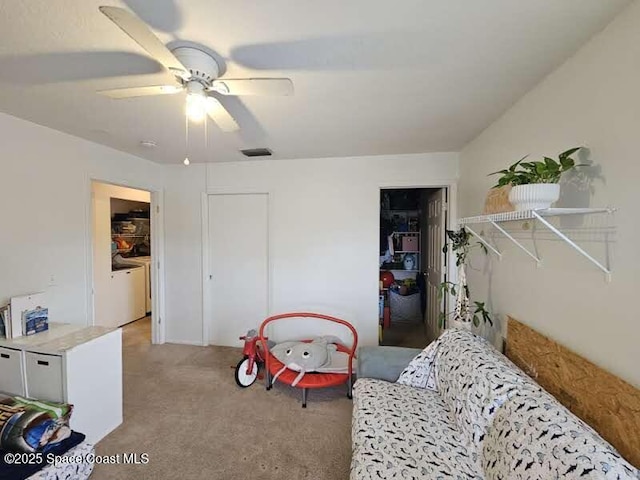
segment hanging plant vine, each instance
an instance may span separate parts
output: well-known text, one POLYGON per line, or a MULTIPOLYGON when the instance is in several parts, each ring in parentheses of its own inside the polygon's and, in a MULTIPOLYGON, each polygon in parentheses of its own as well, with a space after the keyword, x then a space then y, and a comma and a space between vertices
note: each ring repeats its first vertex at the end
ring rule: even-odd
MULTIPOLYGON (((461 293, 459 289, 463 289, 464 296, 467 300, 467 304, 462 306, 463 309, 468 310, 470 316, 475 327, 479 326, 481 321, 489 324, 493 326, 491 315, 486 309, 485 302, 474 301, 472 305, 468 304, 471 294, 465 278, 463 278, 463 285, 452 282, 443 282, 439 285, 438 294, 439 299, 442 299, 445 294, 449 294, 455 297, 461 293)), ((464 227, 456 231, 449 230, 445 231, 449 241, 443 248, 443 253, 447 255, 449 247, 456 254, 456 265, 464 276, 464 269, 468 258, 473 249, 479 248, 486 254, 488 253, 485 245, 481 243, 477 243, 471 244, 471 235, 464 227)), ((447 316, 455 312, 448 313, 440 312, 439 319, 439 327, 443 328, 447 316)))

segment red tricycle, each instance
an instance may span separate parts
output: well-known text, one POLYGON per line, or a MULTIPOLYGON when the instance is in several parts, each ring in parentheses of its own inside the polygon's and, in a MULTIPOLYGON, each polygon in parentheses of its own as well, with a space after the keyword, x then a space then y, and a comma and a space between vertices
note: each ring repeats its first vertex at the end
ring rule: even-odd
POLYGON ((243 354, 243 358, 237 365, 235 369, 235 382, 241 387, 245 388, 251 386, 258 377, 258 371, 260 366, 264 365, 264 356, 261 347, 259 343, 260 339, 255 328, 248 331, 246 335, 239 337, 240 340, 244 340, 243 354))

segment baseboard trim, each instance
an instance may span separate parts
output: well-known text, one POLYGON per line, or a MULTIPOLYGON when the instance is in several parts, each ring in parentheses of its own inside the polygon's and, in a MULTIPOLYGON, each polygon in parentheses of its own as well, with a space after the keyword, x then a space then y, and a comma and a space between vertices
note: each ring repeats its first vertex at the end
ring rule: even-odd
POLYGON ((166 339, 165 344, 177 344, 182 345, 201 346, 199 347, 206 346, 201 342, 196 341, 180 340, 166 339))

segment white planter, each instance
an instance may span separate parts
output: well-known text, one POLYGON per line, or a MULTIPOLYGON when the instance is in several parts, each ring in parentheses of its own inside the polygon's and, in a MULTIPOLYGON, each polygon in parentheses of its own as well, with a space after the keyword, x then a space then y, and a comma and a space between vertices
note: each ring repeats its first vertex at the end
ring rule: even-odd
POLYGON ((560 184, 528 184, 513 186, 509 194, 509 201, 514 207, 516 211, 532 210, 539 209, 544 209, 548 208, 559 199, 560 193, 560 184))

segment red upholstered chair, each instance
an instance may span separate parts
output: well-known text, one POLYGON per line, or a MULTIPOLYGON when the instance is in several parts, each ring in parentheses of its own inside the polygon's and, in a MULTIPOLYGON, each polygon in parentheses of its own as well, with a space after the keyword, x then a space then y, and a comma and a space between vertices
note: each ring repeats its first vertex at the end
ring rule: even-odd
MULTIPOLYGON (((326 373, 308 372, 295 387, 302 389, 302 407, 306 409, 308 389, 321 388, 347 384, 347 397, 352 399, 352 373, 353 361, 357 347, 358 337, 355 329, 348 321, 326 315, 306 312, 294 312, 271 316, 263 321, 259 330, 259 336, 265 353, 266 387, 269 391, 272 386, 272 378, 284 365, 269 352, 265 330, 268 325, 279 320, 297 318, 301 319, 308 318, 318 319, 342 325, 349 329, 353 339, 352 346, 337 345, 337 350, 349 354, 348 373, 326 373)), ((291 385, 299 373, 295 371, 286 369, 276 380, 289 385, 291 385)), ((312 339, 301 340, 311 342, 312 339)))

